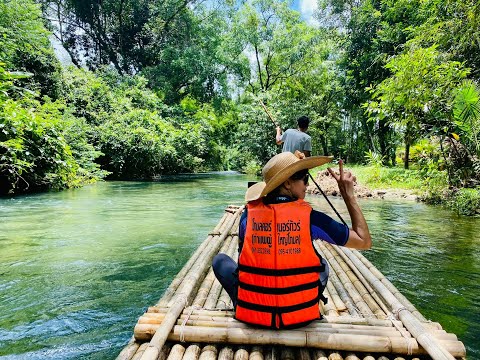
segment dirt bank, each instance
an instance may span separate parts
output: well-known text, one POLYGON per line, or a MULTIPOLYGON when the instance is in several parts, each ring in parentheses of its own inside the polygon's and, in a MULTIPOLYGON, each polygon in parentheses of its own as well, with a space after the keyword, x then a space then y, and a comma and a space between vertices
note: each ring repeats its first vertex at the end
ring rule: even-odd
MULTIPOLYGON (((364 185, 358 183, 358 180, 354 187, 356 196, 360 198, 398 199, 403 199, 415 201, 419 201, 418 196, 413 194, 412 191, 400 189, 378 189, 372 190, 364 185)), ((327 170, 317 172, 315 180, 325 194, 333 196, 341 196, 336 181, 327 170)), ((320 194, 320 192, 314 184, 311 182, 306 192, 313 194, 320 194)), ((343 170, 348 171, 348 168, 343 170)))

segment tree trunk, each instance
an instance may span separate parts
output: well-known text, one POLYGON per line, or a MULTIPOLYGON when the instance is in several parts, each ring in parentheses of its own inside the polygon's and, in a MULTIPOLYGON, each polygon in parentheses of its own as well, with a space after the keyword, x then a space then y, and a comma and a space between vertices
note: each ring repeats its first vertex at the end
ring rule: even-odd
POLYGON ((405 154, 404 165, 404 169, 409 169, 409 154, 410 146, 409 139, 406 139, 405 144, 405 154))

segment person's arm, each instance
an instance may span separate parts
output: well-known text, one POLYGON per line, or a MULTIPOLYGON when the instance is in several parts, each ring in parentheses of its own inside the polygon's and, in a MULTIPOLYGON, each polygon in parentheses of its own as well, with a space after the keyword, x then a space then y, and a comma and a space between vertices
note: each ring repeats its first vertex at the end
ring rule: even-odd
POLYGON ((332 169, 328 168, 328 170, 338 183, 338 186, 347 208, 351 219, 352 227, 350 231, 348 239, 345 245, 347 247, 359 249, 367 249, 371 248, 372 244, 371 236, 365 219, 354 194, 354 183, 356 179, 348 170, 345 174, 343 171, 343 161, 339 160, 339 175, 335 174, 332 169))
POLYGON ((311 155, 312 146, 311 143, 311 137, 309 136, 308 135, 303 146, 303 152, 305 155, 305 157, 310 157, 311 155))
POLYGON ((276 128, 276 143, 279 145, 283 143, 282 138, 281 128, 278 125, 276 128))

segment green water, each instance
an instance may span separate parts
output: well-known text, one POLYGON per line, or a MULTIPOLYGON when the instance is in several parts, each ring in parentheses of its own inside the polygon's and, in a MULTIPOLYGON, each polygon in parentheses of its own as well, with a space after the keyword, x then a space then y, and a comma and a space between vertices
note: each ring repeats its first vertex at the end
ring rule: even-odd
MULTIPOLYGON (((197 176, 171 177, 155 183, 139 182, 116 182, 100 183, 80 189, 0 200, 0 359, 114 359, 130 337, 138 317, 161 297, 171 280, 219 220, 227 204, 242 204, 247 178, 242 175, 222 173, 197 176)), ((427 317, 440 322, 447 331, 456 333, 466 345, 469 359, 480 359, 480 314, 478 298, 480 294, 480 244, 476 231, 480 226, 480 219, 458 217, 451 212, 410 202, 393 202, 369 200, 361 203, 374 238, 374 248, 365 254, 427 317)), ((327 210, 324 200, 313 196, 308 198, 315 208, 327 210)), ((342 202, 334 199, 334 204, 342 211, 342 202)))

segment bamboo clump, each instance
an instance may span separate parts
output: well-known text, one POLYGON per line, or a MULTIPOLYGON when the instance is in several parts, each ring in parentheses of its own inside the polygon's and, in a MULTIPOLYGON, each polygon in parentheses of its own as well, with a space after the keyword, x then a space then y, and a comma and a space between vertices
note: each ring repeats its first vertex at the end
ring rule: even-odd
POLYGON ((466 357, 464 345, 454 335, 443 330, 440 324, 428 321, 372 264, 357 251, 339 247, 320 241, 314 241, 314 247, 330 264, 330 278, 324 293, 329 300, 327 304, 319 303, 324 318, 299 329, 278 331, 257 329, 235 320, 231 301, 211 270, 211 261, 216 254, 221 252, 238 259, 238 225, 242 207, 228 206, 220 221, 170 284, 163 297, 140 317, 134 329, 134 336, 118 356, 119 360, 159 359, 164 360, 184 359, 261 360, 295 359, 330 360, 417 360, 428 355, 434 360, 460 358, 466 357))

